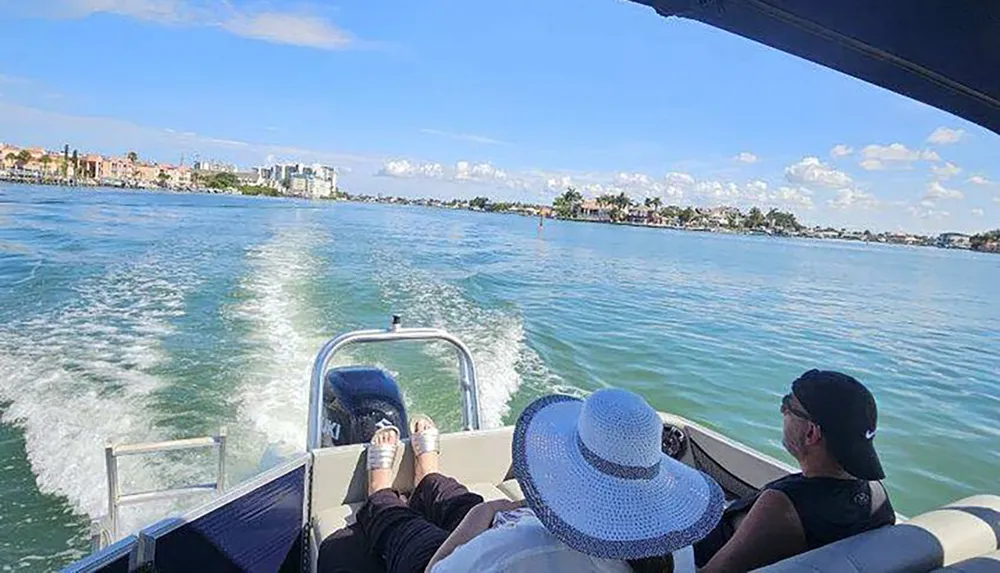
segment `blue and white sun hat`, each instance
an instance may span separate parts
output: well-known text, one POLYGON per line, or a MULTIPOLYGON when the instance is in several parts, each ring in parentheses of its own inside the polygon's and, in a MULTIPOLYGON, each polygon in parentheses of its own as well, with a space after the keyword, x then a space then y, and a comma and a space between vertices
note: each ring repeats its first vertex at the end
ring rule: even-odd
POLYGON ((621 389, 603 389, 583 400, 563 395, 546 396, 530 404, 517 421, 513 441, 513 470, 528 503, 549 531, 573 549, 597 557, 612 559, 635 559, 665 555, 705 537, 720 522, 725 498, 719 485, 708 476, 664 454, 661 449, 663 424, 656 412, 640 396, 621 389))

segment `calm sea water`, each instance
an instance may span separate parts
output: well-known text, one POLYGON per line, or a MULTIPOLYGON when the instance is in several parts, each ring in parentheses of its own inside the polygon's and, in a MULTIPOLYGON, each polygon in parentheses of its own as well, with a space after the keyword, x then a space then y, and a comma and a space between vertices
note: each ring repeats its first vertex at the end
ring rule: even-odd
MULTIPOLYGON (((1000 307, 997 303, 1000 257, 967 252, 694 233, 550 221, 540 230, 535 219, 419 208, 250 198, 2 186, 0 198, 0 569, 53 569, 86 553, 88 518, 105 513, 104 440, 140 441, 209 434, 225 424, 231 437, 230 483, 246 478, 272 463, 274 444, 304 445, 308 378, 312 358, 324 339, 349 329, 386 326, 390 314, 401 314, 406 324, 444 326, 468 342, 479 365, 486 423, 509 424, 531 399, 554 391, 582 393, 611 384, 641 392, 658 409, 678 412, 781 458, 779 399, 796 375, 811 367, 843 369, 870 385, 881 406, 878 442, 896 508, 910 515, 975 492, 999 492, 1000 456, 1000 307)), ((398 374, 411 410, 427 412, 452 429, 460 422, 453 355, 441 348, 404 346, 358 351, 343 360, 380 364, 398 374)), ((124 463, 121 473, 127 490, 160 487, 212 475, 209 458, 178 455, 124 463)), ((126 510, 127 527, 147 524, 170 506, 126 510)))

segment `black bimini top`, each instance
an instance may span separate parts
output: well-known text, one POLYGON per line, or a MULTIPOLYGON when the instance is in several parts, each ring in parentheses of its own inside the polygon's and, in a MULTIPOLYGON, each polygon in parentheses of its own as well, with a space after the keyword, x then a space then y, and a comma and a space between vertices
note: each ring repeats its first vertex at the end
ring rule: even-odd
POLYGON ((1000 134, 1000 0, 631 0, 654 8, 661 15, 693 19, 804 58, 949 112, 1000 134))

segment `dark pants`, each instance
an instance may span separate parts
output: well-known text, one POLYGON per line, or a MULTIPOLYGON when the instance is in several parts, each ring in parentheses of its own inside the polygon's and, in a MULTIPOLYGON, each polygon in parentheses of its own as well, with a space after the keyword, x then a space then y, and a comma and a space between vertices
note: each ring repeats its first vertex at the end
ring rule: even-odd
POLYGON ((394 490, 384 489, 371 494, 366 503, 357 513, 357 522, 353 525, 335 532, 322 542, 319 554, 319 572, 328 573, 422 573, 433 555, 462 520, 471 508, 483 501, 483 497, 470 492, 453 478, 434 473, 423 478, 406 503, 394 490))

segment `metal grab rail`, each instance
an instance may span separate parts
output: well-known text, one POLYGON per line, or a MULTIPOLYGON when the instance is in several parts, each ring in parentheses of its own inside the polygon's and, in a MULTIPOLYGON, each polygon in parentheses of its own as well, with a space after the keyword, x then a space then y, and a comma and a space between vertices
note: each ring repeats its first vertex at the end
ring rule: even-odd
POLYGON ((386 330, 375 329, 350 332, 339 336, 327 342, 318 353, 314 363, 311 379, 307 444, 307 451, 322 448, 323 394, 325 375, 336 353, 349 345, 377 342, 404 341, 442 341, 450 343, 456 349, 459 362, 459 378, 462 394, 463 430, 480 430, 480 418, 477 381, 475 367, 471 353, 466 345, 456 337, 443 330, 434 328, 401 328, 399 316, 393 316, 390 328, 386 330))
POLYGON ((110 536, 111 542, 118 539, 119 510, 121 506, 202 493, 209 491, 223 492, 225 488, 226 450, 227 429, 223 426, 218 435, 214 436, 148 443, 114 445, 108 441, 105 447, 105 455, 108 483, 108 510, 107 523, 93 526, 98 530, 93 533, 95 545, 104 546, 107 541, 106 536, 110 536), (217 479, 215 483, 201 484, 182 487, 121 494, 118 473, 117 457, 203 448, 218 448, 217 479))

